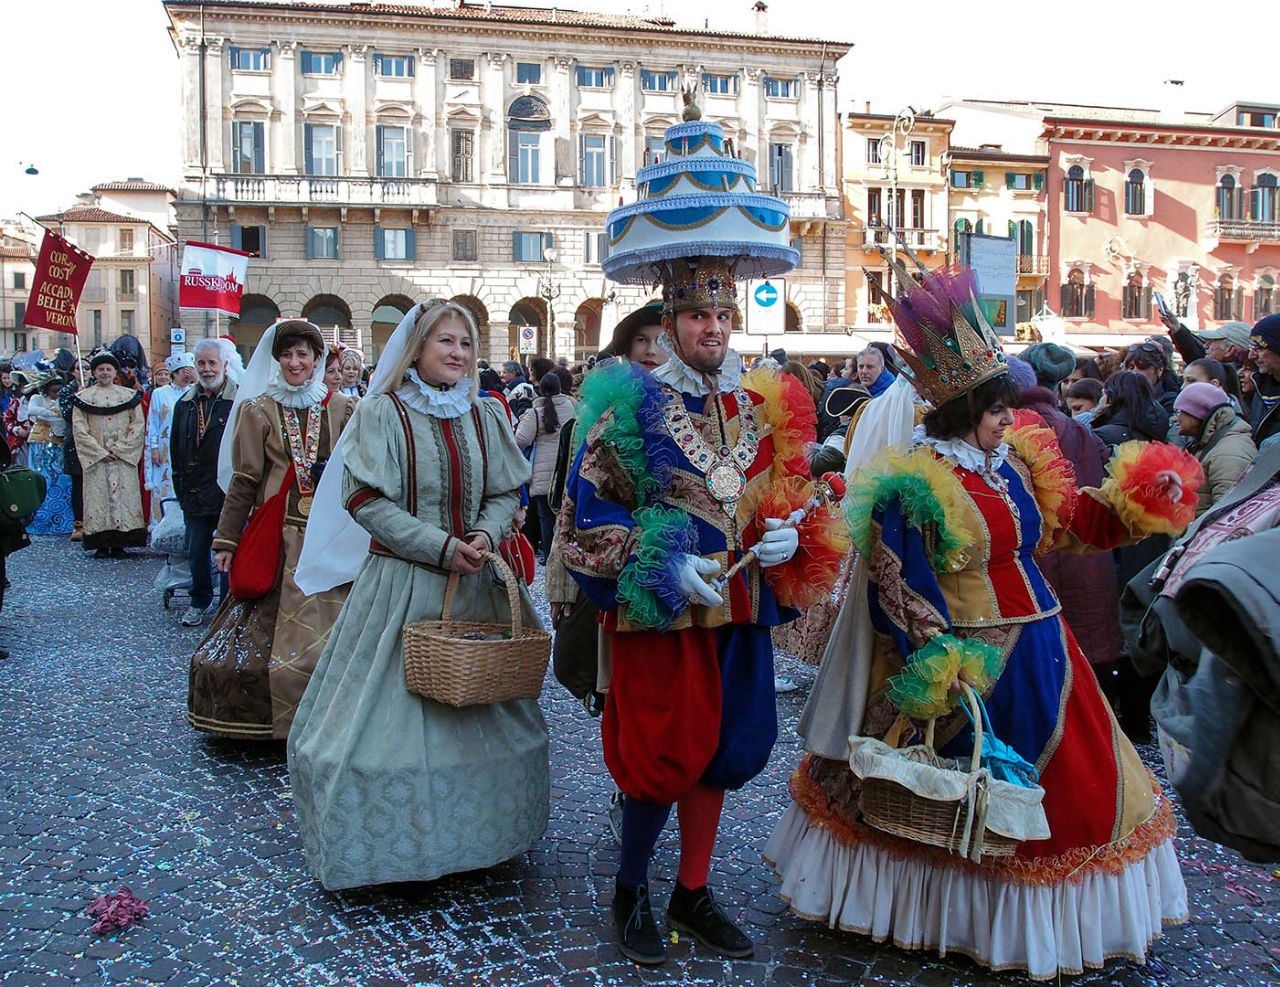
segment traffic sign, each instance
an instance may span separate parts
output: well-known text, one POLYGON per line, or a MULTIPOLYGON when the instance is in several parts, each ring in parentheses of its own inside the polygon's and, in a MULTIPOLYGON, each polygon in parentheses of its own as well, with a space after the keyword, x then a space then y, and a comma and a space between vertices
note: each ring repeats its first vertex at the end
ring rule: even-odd
POLYGON ((749 282, 747 286, 747 295, 746 332, 753 335, 779 334, 785 332, 786 290, 786 283, 784 279, 770 279, 761 281, 749 282))
POLYGON ((521 326, 519 330, 519 337, 518 352, 523 355, 526 354, 534 354, 537 352, 536 341, 537 327, 533 326, 521 326))
POLYGON ((181 327, 173 327, 170 331, 170 337, 171 343, 181 344, 185 342, 185 328, 181 327))

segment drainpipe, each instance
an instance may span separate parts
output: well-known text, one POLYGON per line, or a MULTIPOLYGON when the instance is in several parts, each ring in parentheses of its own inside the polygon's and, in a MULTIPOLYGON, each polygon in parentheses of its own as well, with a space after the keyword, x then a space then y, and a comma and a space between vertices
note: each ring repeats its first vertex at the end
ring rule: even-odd
MULTIPOLYGON (((209 208, 207 194, 208 167, 207 126, 207 102, 205 12, 203 2, 200 7, 199 83, 200 93, 199 111, 200 123, 201 200, 201 241, 208 243, 208 220, 209 208)), ((209 338, 210 316, 206 310, 203 315, 205 337, 209 338)))

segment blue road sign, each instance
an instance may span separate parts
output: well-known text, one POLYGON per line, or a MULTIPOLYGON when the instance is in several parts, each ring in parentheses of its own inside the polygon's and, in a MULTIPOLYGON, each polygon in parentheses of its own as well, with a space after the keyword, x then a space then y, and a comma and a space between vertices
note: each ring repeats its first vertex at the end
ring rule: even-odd
POLYGON ((756 288, 754 294, 756 303, 763 308, 768 308, 775 304, 779 299, 779 292, 771 283, 765 282, 756 288))

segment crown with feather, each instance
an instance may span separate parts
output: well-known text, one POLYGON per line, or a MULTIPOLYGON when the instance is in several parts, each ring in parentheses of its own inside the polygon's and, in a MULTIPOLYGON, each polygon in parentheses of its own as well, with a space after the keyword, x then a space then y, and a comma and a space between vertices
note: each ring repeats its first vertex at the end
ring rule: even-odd
POLYGON ((984 316, 977 299, 978 287, 975 275, 967 265, 928 271, 921 266, 922 276, 918 281, 897 258, 890 260, 900 286, 896 300, 883 293, 897 326, 897 347, 906 372, 918 393, 937 408, 989 380, 1008 372, 1008 366, 998 338, 984 316))

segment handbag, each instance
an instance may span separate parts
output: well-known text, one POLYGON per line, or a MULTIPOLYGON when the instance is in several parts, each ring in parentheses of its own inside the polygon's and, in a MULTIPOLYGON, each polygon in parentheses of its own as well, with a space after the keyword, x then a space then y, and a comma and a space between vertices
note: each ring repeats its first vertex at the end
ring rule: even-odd
POLYGON ((16 465, 0 470, 0 516, 6 521, 26 527, 43 502, 47 491, 47 482, 41 473, 24 466, 16 465))
POLYGON ((499 554, 516 575, 523 580, 526 586, 532 585, 536 571, 535 564, 535 553, 532 543, 522 531, 514 530, 499 545, 499 554))
POLYGON ((256 509, 248 521, 233 559, 229 576, 229 589, 232 596, 239 601, 252 601, 262 598, 275 586, 283 547, 283 527, 288 494, 295 478, 295 466, 290 463, 280 490, 256 509))

